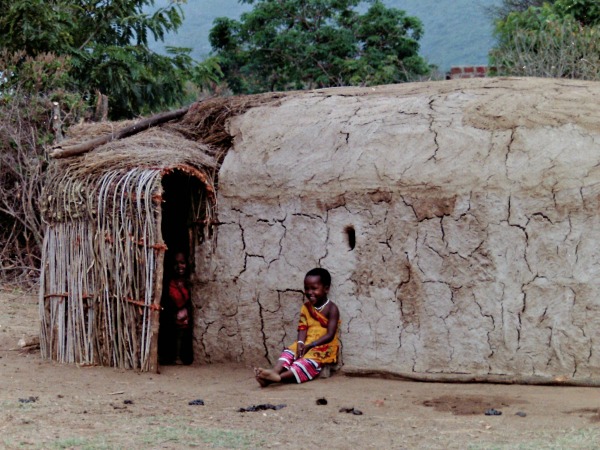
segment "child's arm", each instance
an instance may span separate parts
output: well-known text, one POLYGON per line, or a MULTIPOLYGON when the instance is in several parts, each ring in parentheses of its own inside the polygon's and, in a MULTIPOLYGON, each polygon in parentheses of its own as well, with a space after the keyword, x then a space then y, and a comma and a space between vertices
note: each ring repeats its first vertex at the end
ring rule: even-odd
POLYGON ((307 335, 307 329, 303 329, 298 331, 297 345, 296 358, 302 357, 300 356, 304 354, 305 343, 307 335))
POLYGON ((318 339, 305 346, 301 355, 302 356, 308 352, 312 348, 331 342, 334 338, 337 332, 338 325, 339 319, 339 310, 336 305, 332 303, 330 307, 327 315, 328 321, 327 332, 325 335, 318 339))

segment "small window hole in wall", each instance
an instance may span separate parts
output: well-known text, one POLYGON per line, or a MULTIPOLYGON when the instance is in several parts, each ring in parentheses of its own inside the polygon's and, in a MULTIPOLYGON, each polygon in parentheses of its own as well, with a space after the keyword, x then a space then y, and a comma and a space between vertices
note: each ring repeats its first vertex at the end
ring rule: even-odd
POLYGON ((346 227, 344 231, 346 235, 347 241, 348 246, 350 251, 354 250, 356 245, 356 232, 354 227, 350 225, 346 227))

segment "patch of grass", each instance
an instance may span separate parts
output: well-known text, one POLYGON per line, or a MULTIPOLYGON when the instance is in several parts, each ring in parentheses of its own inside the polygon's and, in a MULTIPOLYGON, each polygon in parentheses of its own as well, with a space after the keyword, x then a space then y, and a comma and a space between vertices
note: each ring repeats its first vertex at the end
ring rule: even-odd
POLYGON ((11 449, 20 447, 20 445, 17 445, 12 439, 6 438, 2 438, 2 440, 0 441, 2 444, 2 448, 11 449))
POLYGON ((83 438, 79 437, 72 437, 58 440, 50 443, 44 444, 43 448, 58 449, 71 449, 75 448, 78 450, 107 450, 115 448, 110 446, 105 443, 105 442, 94 439, 83 438))
POLYGON ((600 436, 600 429, 594 428, 580 429, 566 431, 564 434, 558 436, 554 433, 536 433, 534 439, 530 441, 518 443, 495 443, 481 444, 474 446, 469 446, 469 449, 474 450, 484 449, 489 450, 594 450, 599 448, 600 436))
POLYGON ((18 449, 25 448, 29 449, 33 448, 41 450, 46 450, 51 449, 55 450, 64 449, 91 450, 112 450, 120 448, 107 444, 104 439, 76 437, 68 437, 70 438, 59 439, 55 441, 51 441, 42 443, 34 443, 27 441, 19 441, 14 439, 4 438, 0 441, 0 448, 5 449, 18 449))
POLYGON ((261 445, 262 441, 257 437, 255 433, 238 430, 228 430, 194 427, 187 425, 176 425, 170 426, 160 426, 146 432, 142 438, 142 441, 149 446, 160 446, 170 443, 175 443, 191 447, 206 447, 207 444, 213 448, 226 448, 230 449, 249 448, 254 448, 261 445))
POLYGON ((23 412, 33 410, 35 406, 34 403, 22 403, 20 402, 16 404, 15 409, 17 409, 23 412))

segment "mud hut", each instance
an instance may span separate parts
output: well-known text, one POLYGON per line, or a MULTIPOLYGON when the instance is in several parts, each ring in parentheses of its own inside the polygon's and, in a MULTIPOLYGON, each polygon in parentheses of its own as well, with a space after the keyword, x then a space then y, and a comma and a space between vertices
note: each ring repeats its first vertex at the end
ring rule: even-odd
MULTIPOLYGON (((359 374, 375 373, 429 380, 518 382, 529 383, 597 383, 600 379, 600 355, 595 349, 600 339, 599 239, 600 167, 600 84, 577 81, 497 78, 362 88, 345 88, 247 98, 222 99, 194 105, 184 118, 161 128, 161 132, 178 132, 194 146, 204 144, 217 154, 217 219, 211 226, 212 237, 194 245, 195 351, 199 363, 234 361, 266 364, 275 360, 283 344, 294 339, 303 275, 312 266, 328 267, 334 277, 332 296, 342 311, 343 371, 359 374)), ((86 156, 70 162, 79 168, 86 156)))

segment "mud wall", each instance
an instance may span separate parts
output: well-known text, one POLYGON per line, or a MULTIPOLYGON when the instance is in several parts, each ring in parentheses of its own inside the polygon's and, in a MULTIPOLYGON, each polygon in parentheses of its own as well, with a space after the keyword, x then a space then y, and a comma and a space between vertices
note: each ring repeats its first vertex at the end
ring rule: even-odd
POLYGON ((200 362, 235 361, 264 364, 275 361, 283 345, 295 339, 303 276, 313 266, 327 267, 333 274, 332 298, 342 311, 343 363, 347 368, 374 369, 406 374, 456 374, 526 376, 568 379, 600 378, 600 354, 595 350, 600 342, 600 170, 600 134, 592 117, 581 118, 580 112, 599 100, 599 85, 540 80, 504 80, 492 79, 380 88, 376 90, 327 90, 290 99, 275 107, 256 108, 231 122, 235 145, 226 158, 220 174, 218 239, 215 248, 198 248, 196 283, 196 353, 200 362), (356 242, 352 249, 348 231, 355 230, 356 242))

